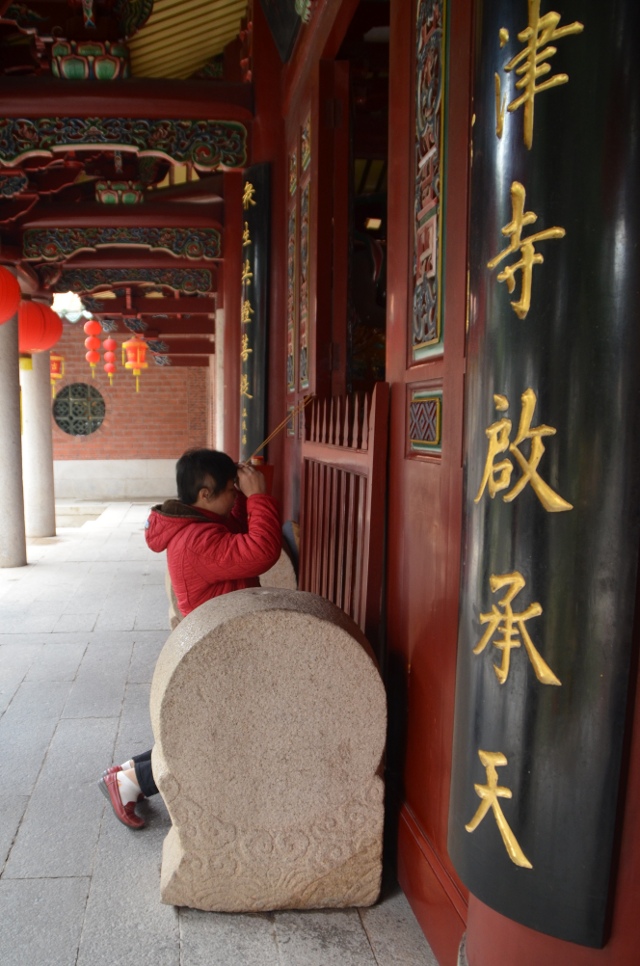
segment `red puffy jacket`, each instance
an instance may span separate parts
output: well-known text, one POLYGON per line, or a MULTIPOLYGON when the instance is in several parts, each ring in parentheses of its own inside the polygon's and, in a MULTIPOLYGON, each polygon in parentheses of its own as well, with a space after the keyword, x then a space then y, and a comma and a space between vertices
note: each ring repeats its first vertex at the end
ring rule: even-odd
POLYGON ((180 610, 185 616, 208 599, 241 589, 259 586, 258 576, 271 568, 279 558, 282 546, 281 525, 275 500, 264 494, 255 494, 246 499, 239 493, 231 513, 226 517, 173 500, 154 507, 147 521, 145 534, 147 545, 155 552, 167 551, 168 570, 180 610))

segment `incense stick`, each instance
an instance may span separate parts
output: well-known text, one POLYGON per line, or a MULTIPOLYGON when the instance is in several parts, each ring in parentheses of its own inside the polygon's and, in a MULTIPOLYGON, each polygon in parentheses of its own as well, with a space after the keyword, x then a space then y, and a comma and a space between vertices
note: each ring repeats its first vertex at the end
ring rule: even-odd
POLYGON ((314 398, 314 394, 309 394, 297 405, 289 412, 285 418, 272 432, 256 449, 251 455, 247 462, 249 462, 280 432, 284 429, 288 422, 306 407, 309 402, 314 398))

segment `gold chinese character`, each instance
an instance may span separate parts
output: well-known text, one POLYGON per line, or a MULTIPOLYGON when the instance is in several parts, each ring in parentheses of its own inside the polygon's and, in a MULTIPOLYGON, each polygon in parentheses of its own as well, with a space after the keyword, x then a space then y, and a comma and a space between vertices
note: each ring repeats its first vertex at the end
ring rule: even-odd
POLYGON ((251 206, 256 206, 256 201, 254 200, 255 192, 255 188, 251 182, 247 182, 244 186, 242 199, 243 209, 247 210, 251 206))
POLYGON ((494 593, 504 587, 510 588, 499 603, 502 613, 494 603, 490 613, 480 614, 480 624, 489 624, 487 629, 479 642, 473 650, 474 655, 479 655, 499 630, 503 636, 493 641, 493 645, 502 651, 502 662, 500 667, 493 665, 496 676, 500 684, 504 684, 509 674, 511 649, 522 646, 517 635, 521 637, 537 678, 543 684, 561 686, 560 682, 543 659, 535 647, 525 625, 525 621, 542 614, 542 606, 536 601, 520 613, 513 613, 512 604, 515 597, 525 586, 525 580, 519 572, 490 576, 491 593, 494 593))
POLYGON ((251 285, 251 279, 253 278, 253 274, 250 269, 250 264, 249 259, 246 259, 243 265, 243 269, 241 279, 242 283, 246 282, 248 286, 251 285))
POLYGON ((242 361, 247 361, 249 356, 253 351, 249 346, 249 336, 245 333, 243 333, 241 339, 241 353, 240 353, 242 361))
POLYGON ((246 299, 241 302, 241 324, 247 324, 251 322, 251 315, 254 314, 254 311, 249 300, 246 299))
MULTIPOLYGON (((491 498, 510 486, 513 464, 509 457, 499 462, 494 462, 497 455, 509 452, 519 465, 522 474, 513 487, 503 497, 503 502, 512 502, 522 491, 529 482, 547 512, 561 512, 573 509, 572 505, 559 496, 540 476, 537 469, 545 450, 542 437, 556 435, 556 429, 543 424, 532 428, 531 424, 537 401, 536 393, 529 387, 521 396, 522 409, 516 438, 510 443, 512 421, 504 417, 490 425, 484 432, 489 441, 487 457, 480 487, 474 502, 479 502, 486 488, 491 498), (518 447, 527 439, 531 441, 528 460, 518 447)), ((495 394, 494 398, 495 408, 499 411, 506 411, 510 405, 506 396, 495 394)))
POLYGON ((242 237, 242 247, 246 247, 252 244, 252 239, 251 241, 249 226, 247 222, 244 222, 244 225, 242 237))
POLYGON ((246 434, 243 433, 242 438, 242 444, 245 445, 246 445, 247 441, 247 437, 246 434))
MULTIPOLYGON (((508 104, 507 110, 512 113, 524 105, 524 143, 528 149, 532 148, 534 120, 534 100, 536 95, 541 92, 568 82, 568 74, 559 73, 539 84, 536 81, 550 72, 551 68, 548 62, 557 51, 555 46, 544 46, 567 35, 582 33, 584 25, 577 21, 558 29, 561 15, 552 11, 540 17, 540 0, 528 0, 528 27, 518 34, 518 40, 526 46, 504 66, 506 72, 514 71, 520 78, 514 86, 522 93, 508 104)), ((501 87, 499 74, 495 74, 497 120, 496 131, 498 138, 502 135, 506 99, 501 101, 501 87)), ((508 40, 508 32, 503 28, 499 32, 501 49, 508 40)))
POLYGON ((247 374, 243 374, 241 377, 240 392, 241 397, 245 397, 252 400, 253 396, 249 392, 249 378, 247 374))
POLYGON ((243 407, 242 415, 243 417, 247 417, 248 413, 246 407, 243 407))
POLYGON ((555 226, 536 233, 522 239, 522 228, 536 222, 538 217, 533 211, 525 212, 524 207, 526 191, 521 183, 514 181, 511 187, 512 213, 512 221, 501 229, 502 235, 511 236, 510 244, 487 264, 488 269, 493 269, 508 255, 519 250, 521 254, 520 260, 513 264, 504 268, 496 277, 499 282, 506 281, 509 293, 513 293, 515 286, 514 274, 518 271, 522 271, 521 296, 518 302, 511 302, 512 307, 520 319, 525 319, 530 307, 533 265, 544 263, 543 255, 535 252, 534 242, 565 237, 565 229, 555 226))
POLYGON ((244 419, 242 421, 242 429, 245 430, 247 429, 247 421, 248 420, 244 419))
POLYGON ((502 811, 498 798, 512 799, 512 792, 509 788, 498 785, 497 768, 508 764, 507 759, 501 752, 487 752, 479 749, 478 754, 482 764, 486 768, 487 785, 474 784, 475 791, 482 801, 470 822, 464 828, 471 833, 477 828, 491 808, 493 813, 508 854, 513 863, 523 868, 532 869, 532 865, 524 854, 502 811))

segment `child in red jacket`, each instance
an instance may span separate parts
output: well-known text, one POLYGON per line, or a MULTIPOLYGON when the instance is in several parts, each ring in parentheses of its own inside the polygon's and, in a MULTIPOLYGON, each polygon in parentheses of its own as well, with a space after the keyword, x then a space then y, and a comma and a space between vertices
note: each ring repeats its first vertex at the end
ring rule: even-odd
MULTIPOLYGON (((185 615, 207 600, 235 590, 259 586, 258 576, 270 569, 278 561, 281 550, 281 524, 275 501, 265 493, 265 479, 261 473, 250 466, 235 463, 224 453, 206 449, 194 449, 183 454, 176 466, 178 498, 153 507, 146 525, 145 535, 148 546, 157 553, 166 550, 169 573, 181 613, 185 615)), ((145 822, 135 814, 136 801, 157 793, 151 770, 151 750, 122 764, 107 769, 99 783, 100 789, 109 800, 118 819, 131 828, 142 828, 145 822)))

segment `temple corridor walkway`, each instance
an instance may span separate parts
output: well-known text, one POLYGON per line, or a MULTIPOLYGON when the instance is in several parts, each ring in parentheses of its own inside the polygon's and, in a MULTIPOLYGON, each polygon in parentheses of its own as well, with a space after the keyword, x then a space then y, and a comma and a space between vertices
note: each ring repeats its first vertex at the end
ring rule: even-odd
POLYGON ((373 909, 245 915, 212 914, 161 905, 159 891, 160 848, 171 823, 160 797, 144 805, 148 826, 136 833, 117 822, 96 784, 104 767, 150 747, 152 740, 148 711, 149 688, 155 662, 169 631, 164 586, 164 558, 147 551, 142 532, 150 503, 114 503, 97 508, 98 517, 78 527, 59 526, 57 537, 28 541, 28 567, 0 570, 0 917, 0 963, 4 966, 409 966, 435 966, 435 960, 398 886, 385 888, 383 901, 373 909))

